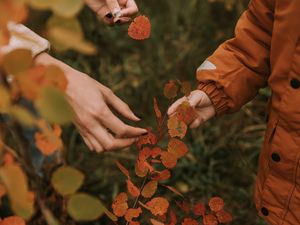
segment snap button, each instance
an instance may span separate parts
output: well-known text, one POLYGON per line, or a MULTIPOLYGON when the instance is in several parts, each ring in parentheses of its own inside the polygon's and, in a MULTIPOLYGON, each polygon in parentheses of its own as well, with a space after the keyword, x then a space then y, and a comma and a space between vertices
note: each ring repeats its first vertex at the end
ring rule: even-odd
POLYGON ((273 153, 271 156, 272 160, 276 162, 279 162, 281 159, 279 154, 277 153, 273 153))
POLYGON ((298 89, 300 86, 300 81, 297 79, 293 78, 290 83, 291 87, 295 89, 298 89))
POLYGON ((268 216, 269 214, 269 212, 267 208, 263 207, 261 208, 261 212, 264 216, 268 216))

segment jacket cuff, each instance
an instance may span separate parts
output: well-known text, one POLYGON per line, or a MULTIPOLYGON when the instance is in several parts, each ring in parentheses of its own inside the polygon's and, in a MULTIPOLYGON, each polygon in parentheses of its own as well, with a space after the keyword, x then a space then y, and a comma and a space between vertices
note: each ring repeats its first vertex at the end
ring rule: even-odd
POLYGON ((23 48, 28 49, 32 51, 33 56, 36 56, 41 53, 49 50, 50 46, 49 42, 45 39, 41 37, 25 26, 21 24, 17 24, 12 22, 9 22, 7 26, 10 36, 9 44, 0 48, 0 53, 6 54, 14 50, 19 48, 23 48))
POLYGON ((229 100, 229 98, 225 93, 222 88, 223 87, 218 87, 215 82, 211 81, 206 83, 202 82, 198 85, 198 89, 206 93, 212 102, 215 109, 217 115, 221 115, 226 113, 228 112, 230 107, 228 106, 229 100))

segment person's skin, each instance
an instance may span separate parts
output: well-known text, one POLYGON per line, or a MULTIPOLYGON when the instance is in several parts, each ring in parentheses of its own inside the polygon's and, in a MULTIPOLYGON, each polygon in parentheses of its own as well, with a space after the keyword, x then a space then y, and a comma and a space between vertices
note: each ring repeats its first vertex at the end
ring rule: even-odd
POLYGON ((129 22, 134 15, 138 13, 138 8, 134 0, 85 0, 86 4, 96 13, 97 17, 104 21, 107 25, 122 24, 129 22))
POLYGON ((35 63, 46 65, 55 65, 59 67, 63 70, 68 81, 66 95, 75 113, 75 118, 74 122, 85 142, 90 149, 100 152, 123 148, 132 145, 140 135, 147 133, 147 130, 127 125, 114 115, 110 109, 110 106, 124 117, 132 121, 138 122, 140 119, 135 116, 126 103, 125 103, 119 98, 108 88, 91 78, 87 75, 76 70, 46 53, 43 53, 35 58, 35 63))
POLYGON ((185 101, 188 101, 192 107, 194 107, 198 115, 196 119, 190 124, 190 128, 196 128, 198 127, 210 119, 215 116, 216 112, 214 107, 210 99, 205 92, 199 90, 195 90, 187 97, 182 97, 172 104, 168 110, 168 115, 170 116, 177 112, 176 111, 179 105, 185 101))

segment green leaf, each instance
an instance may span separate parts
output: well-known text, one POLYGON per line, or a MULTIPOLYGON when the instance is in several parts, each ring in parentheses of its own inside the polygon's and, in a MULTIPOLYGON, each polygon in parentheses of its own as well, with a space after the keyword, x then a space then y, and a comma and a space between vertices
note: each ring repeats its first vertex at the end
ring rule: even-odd
POLYGON ((20 123, 23 125, 30 127, 34 125, 36 121, 34 117, 26 108, 19 106, 13 106, 10 110, 10 114, 20 123))
POLYGON ((52 4, 51 7, 54 13, 58 15, 66 18, 70 18, 76 16, 83 7, 84 5, 84 1, 82 0, 58 0, 60 1, 56 1, 55 4, 52 4))
POLYGON ((17 215, 25 219, 30 219, 34 212, 34 203, 29 197, 28 187, 27 183, 27 179, 24 172, 22 170, 18 165, 6 165, 8 166, 1 167, 0 170, 0 179, 3 184, 6 188, 11 204, 12 209, 15 213, 17 215))
POLYGON ((99 199, 84 193, 79 193, 74 195, 72 195, 67 204, 67 210, 69 214, 74 220, 79 221, 90 221, 98 219, 105 211, 105 208, 99 199))
POLYGON ((17 49, 10 52, 3 57, 3 66, 7 74, 11 74, 16 75, 21 72, 24 72, 29 69, 32 65, 32 53, 30 50, 26 49, 17 49))
POLYGON ((41 96, 36 100, 35 105, 42 117, 49 121, 49 122, 61 124, 66 124, 72 121, 73 117, 73 111, 71 107, 65 98, 63 93, 57 89, 52 87, 47 87, 42 88, 44 89, 41 92, 41 96))
POLYGON ((66 167, 61 167, 55 171, 52 177, 51 182, 55 190, 63 196, 73 194, 82 186, 84 179, 84 174, 78 170, 72 167, 70 167, 64 166, 66 167))

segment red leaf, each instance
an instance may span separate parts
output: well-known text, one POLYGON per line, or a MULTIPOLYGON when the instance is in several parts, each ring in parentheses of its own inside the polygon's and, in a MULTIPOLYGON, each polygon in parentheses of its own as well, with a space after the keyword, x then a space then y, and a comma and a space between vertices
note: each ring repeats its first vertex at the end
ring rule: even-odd
POLYGON ((161 154, 161 159, 162 163, 166 168, 171 169, 169 168, 174 168, 177 164, 177 157, 172 153, 165 151, 164 150, 161 154))
POLYGON ((193 213, 197 216, 203 216, 205 214, 206 210, 205 205, 202 204, 202 203, 198 203, 194 205, 193 209, 193 213))
POLYGON ((148 132, 146 135, 140 136, 136 144, 139 150, 144 145, 150 144, 148 145, 153 145, 157 143, 157 138, 155 134, 149 129, 148 130, 147 128, 148 132))
POLYGON ((188 214, 190 210, 190 208, 189 204, 185 201, 179 202, 175 201, 175 202, 178 206, 184 213, 188 214))
POLYGON ((151 157, 154 158, 155 158, 160 155, 162 151, 160 147, 154 147, 150 152, 151 157))
POLYGON ((128 198, 128 197, 126 193, 122 192, 123 193, 118 194, 113 202, 112 206, 113 212, 117 217, 121 217, 125 215, 128 208, 128 202, 127 204, 128 198))
POLYGON ((128 209, 125 215, 125 217, 126 221, 131 222, 133 218, 135 218, 139 217, 142 212, 142 209, 139 207, 135 209, 128 209))
POLYGON ((162 171, 157 171, 153 173, 151 179, 153 180, 160 181, 169 179, 171 176, 171 174, 169 170, 166 169, 162 171))
POLYGON ((182 197, 184 196, 175 188, 171 186, 166 185, 162 185, 167 188, 174 193, 182 197))
POLYGON ((26 224, 24 220, 25 219, 20 218, 22 217, 15 216, 12 216, 8 217, 1 221, 0 222, 1 225, 24 225, 26 224))
POLYGON ((130 224, 128 225, 140 225, 140 222, 136 221, 132 221, 128 223, 130 224))
POLYGON ((148 168, 146 166, 145 168, 144 162, 143 162, 139 160, 138 159, 135 165, 135 172, 138 177, 144 177, 146 176, 148 172, 148 168))
POLYGON ((216 217, 214 215, 210 214, 209 215, 205 215, 203 218, 203 225, 218 225, 218 221, 216 217))
POLYGON ((130 179, 129 179, 125 182, 127 182, 127 188, 129 193, 134 197, 138 197, 140 195, 140 191, 139 188, 136 187, 130 179))
POLYGON ((140 149, 139 156, 139 160, 144 161, 150 157, 151 153, 151 149, 148 147, 144 147, 141 151, 140 149))
POLYGON ((170 223, 166 224, 167 225, 176 225, 177 223, 177 217, 173 210, 170 210, 170 215, 169 213, 170 217, 170 223))
POLYGON ((154 98, 154 107, 155 115, 157 119, 159 126, 161 126, 162 122, 162 114, 159 108, 158 103, 156 98, 154 98))
POLYGON ((168 126, 168 132, 170 136, 174 138, 175 137, 184 138, 186 134, 187 130, 187 125, 183 122, 179 120, 178 119, 176 116, 173 116, 168 119, 167 128, 168 126))
POLYGON ((222 198, 218 197, 214 197, 210 199, 208 204, 209 204, 210 209, 214 212, 217 212, 223 209, 224 207, 224 200, 222 198))
POLYGON ((144 40, 149 38, 151 34, 151 24, 149 18, 141 15, 142 16, 137 16, 130 25, 128 29, 128 35, 132 38, 136 40, 144 40))
POLYGON ((117 161, 116 162, 116 163, 118 167, 123 174, 129 178, 130 178, 129 172, 122 164, 117 161))
POLYGON ((169 143, 168 146, 168 151, 174 154, 177 158, 181 158, 188 152, 188 148, 185 144, 185 143, 180 140, 173 138, 172 138, 169 143))
POLYGON ((158 182, 156 181, 149 181, 144 187, 141 193, 143 197, 147 198, 151 198, 155 193, 157 190, 158 182))
POLYGON ((191 218, 185 218, 183 222, 182 221, 182 225, 198 225, 199 223, 195 220, 191 218))
POLYGON ((221 210, 216 213, 217 218, 220 223, 228 223, 232 222, 233 219, 231 214, 223 210, 221 210))
POLYGON ((189 102, 186 101, 179 105, 176 111, 176 116, 178 120, 183 122, 188 125, 196 119, 198 115, 196 111, 189 103, 189 102))
POLYGON ((152 225, 163 225, 165 224, 161 222, 152 218, 150 218, 150 223, 151 221, 152 225))
POLYGON ((176 83, 174 80, 170 80, 169 82, 165 84, 164 89, 164 96, 169 99, 172 99, 176 97, 177 96, 178 88, 177 84, 176 83))
POLYGON ((149 209, 153 215, 157 216, 158 215, 164 215, 167 211, 169 207, 169 203, 165 198, 159 197, 155 197, 157 198, 154 198, 148 202, 147 201, 146 205, 149 209))

